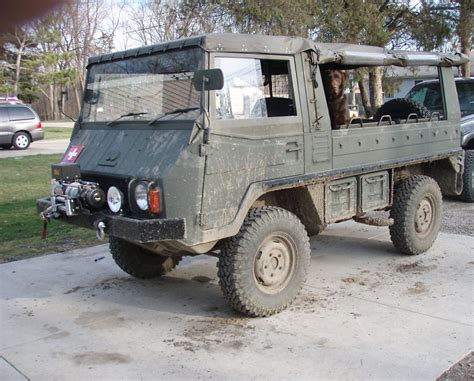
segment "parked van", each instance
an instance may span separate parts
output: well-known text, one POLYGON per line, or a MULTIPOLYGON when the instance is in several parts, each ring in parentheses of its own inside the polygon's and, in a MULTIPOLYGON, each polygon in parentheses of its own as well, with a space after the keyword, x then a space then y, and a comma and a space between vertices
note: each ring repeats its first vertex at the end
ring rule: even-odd
POLYGON ((23 150, 28 148, 31 142, 44 139, 44 133, 41 122, 39 117, 33 109, 27 105, 14 103, 0 103, 0 148, 7 149, 11 148, 12 146, 16 149, 23 150))

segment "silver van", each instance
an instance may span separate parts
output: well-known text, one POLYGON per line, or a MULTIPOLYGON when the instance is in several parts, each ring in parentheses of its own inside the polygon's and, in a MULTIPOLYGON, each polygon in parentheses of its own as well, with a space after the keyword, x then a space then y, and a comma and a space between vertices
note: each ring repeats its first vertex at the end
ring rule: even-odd
POLYGON ((8 149, 13 146, 16 149, 22 150, 28 148, 31 142, 44 139, 44 133, 40 119, 34 110, 28 106, 23 104, 18 104, 6 103, 4 104, 0 104, 0 147, 4 149, 8 149))

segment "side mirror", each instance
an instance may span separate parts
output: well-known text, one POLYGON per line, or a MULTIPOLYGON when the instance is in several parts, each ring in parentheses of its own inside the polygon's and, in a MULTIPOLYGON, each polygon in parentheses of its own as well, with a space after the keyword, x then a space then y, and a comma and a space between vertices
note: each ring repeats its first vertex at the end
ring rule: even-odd
POLYGON ((223 88, 224 82, 223 73, 221 69, 210 69, 206 70, 199 70, 194 73, 193 82, 194 87, 197 91, 210 90, 219 90, 223 88))
POLYGON ((90 104, 97 104, 99 100, 99 93, 100 92, 88 89, 84 91, 84 102, 90 104))

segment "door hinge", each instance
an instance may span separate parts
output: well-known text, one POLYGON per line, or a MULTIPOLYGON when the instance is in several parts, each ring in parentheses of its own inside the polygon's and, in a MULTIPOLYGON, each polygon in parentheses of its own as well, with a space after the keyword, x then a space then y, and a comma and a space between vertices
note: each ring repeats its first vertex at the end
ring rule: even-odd
POLYGON ((208 155, 210 150, 210 146, 207 144, 200 144, 199 147, 199 156, 203 157, 208 155))

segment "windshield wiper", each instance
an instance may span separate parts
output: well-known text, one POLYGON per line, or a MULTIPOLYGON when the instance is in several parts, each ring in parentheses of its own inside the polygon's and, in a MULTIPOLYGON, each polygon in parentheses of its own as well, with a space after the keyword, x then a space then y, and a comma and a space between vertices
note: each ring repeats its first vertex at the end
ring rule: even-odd
POLYGON ((117 118, 107 123, 107 126, 109 126, 116 122, 125 117, 135 116, 139 116, 148 114, 148 112, 131 112, 121 115, 117 118))
POLYGON ((178 108, 174 110, 170 111, 167 112, 150 121, 147 125, 151 125, 158 121, 165 116, 174 114, 178 114, 185 113, 191 111, 198 110, 201 108, 199 107, 190 107, 186 108, 178 108))

